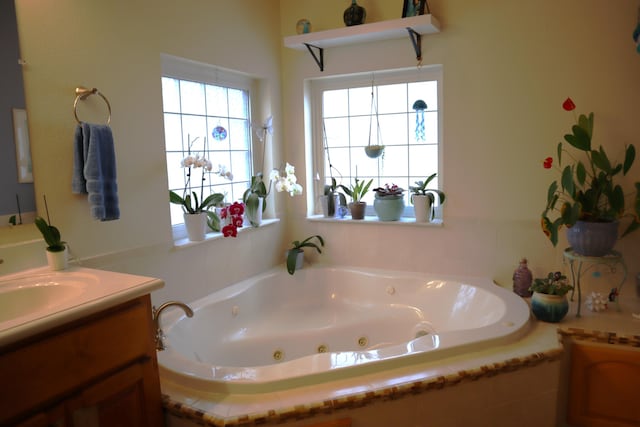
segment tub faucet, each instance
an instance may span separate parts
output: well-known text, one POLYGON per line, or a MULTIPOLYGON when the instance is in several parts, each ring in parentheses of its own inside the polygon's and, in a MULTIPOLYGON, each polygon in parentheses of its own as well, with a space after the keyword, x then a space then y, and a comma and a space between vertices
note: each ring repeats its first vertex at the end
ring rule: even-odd
POLYGON ((183 303, 176 301, 169 301, 162 304, 157 308, 153 305, 152 311, 153 321, 155 333, 155 342, 157 351, 161 351, 165 349, 165 346, 163 341, 164 335, 162 330, 160 326, 160 315, 163 310, 171 306, 177 306, 183 309, 185 313, 188 317, 193 317, 194 314, 192 309, 187 305, 183 303))

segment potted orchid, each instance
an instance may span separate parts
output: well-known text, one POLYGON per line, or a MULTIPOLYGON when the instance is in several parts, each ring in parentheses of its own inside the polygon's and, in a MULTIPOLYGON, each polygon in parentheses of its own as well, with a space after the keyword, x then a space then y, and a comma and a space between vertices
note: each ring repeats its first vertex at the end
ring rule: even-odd
MULTIPOLYGON (((558 231, 564 226, 568 227, 567 238, 572 248, 578 254, 588 256, 603 256, 610 252, 618 237, 618 224, 623 217, 629 217, 630 221, 623 232, 622 237, 640 228, 640 182, 634 182, 635 194, 625 193, 621 185, 615 182, 617 178, 628 173, 635 159, 635 147, 631 144, 625 146, 623 163, 613 161, 606 153, 602 146, 596 148, 592 146, 592 140, 594 125, 594 113, 576 116, 576 123, 572 126, 571 133, 564 135, 565 142, 576 150, 581 157, 574 156, 561 141, 557 147, 557 168, 561 173, 560 180, 554 180, 548 188, 546 206, 541 216, 542 229, 555 247, 558 241, 558 231), (564 166, 562 162, 564 154, 573 162, 564 166), (625 204, 625 196, 631 196, 631 203, 625 204), (596 246, 586 247, 582 245, 589 242, 596 246)), ((576 107, 572 99, 568 98, 562 105, 565 111, 574 111, 576 107)), ((553 157, 547 157, 543 164, 545 169, 551 169, 554 165, 553 157)))
POLYGON ((295 167, 287 162, 283 172, 277 169, 273 169, 270 174, 268 186, 263 182, 263 178, 261 172, 251 178, 251 182, 249 188, 243 193, 243 201, 245 205, 247 216, 251 224, 255 227, 260 225, 262 218, 262 214, 266 208, 266 198, 270 193, 272 182, 277 192, 288 192, 291 197, 302 194, 303 188, 297 181, 295 174, 295 167))
POLYGON ((412 192, 410 200, 414 205, 414 209, 416 222, 430 222, 433 217, 433 207, 435 200, 435 196, 437 195, 440 204, 444 203, 446 196, 440 189, 428 189, 427 187, 432 180, 436 178, 437 173, 433 173, 424 180, 415 181, 416 186, 409 186, 409 190, 412 192))
POLYGON ((321 246, 324 247, 324 239, 319 235, 312 235, 301 241, 296 240, 292 242, 292 246, 286 253, 286 266, 289 274, 293 275, 297 269, 303 268, 304 258, 304 253, 303 248, 308 247, 315 249, 318 253, 322 253, 321 246), (317 243, 313 241, 317 239, 317 243))
POLYGON ((360 220, 364 219, 366 207, 366 202, 362 200, 368 191, 373 182, 373 178, 368 181, 360 180, 356 176, 354 183, 348 187, 340 184, 340 188, 351 198, 352 201, 349 206, 353 220, 360 220))
POLYGON ((375 192, 374 209, 378 217, 382 221, 396 221, 400 219, 404 210, 404 192, 405 190, 395 184, 386 184, 382 187, 378 187, 373 190, 375 192))

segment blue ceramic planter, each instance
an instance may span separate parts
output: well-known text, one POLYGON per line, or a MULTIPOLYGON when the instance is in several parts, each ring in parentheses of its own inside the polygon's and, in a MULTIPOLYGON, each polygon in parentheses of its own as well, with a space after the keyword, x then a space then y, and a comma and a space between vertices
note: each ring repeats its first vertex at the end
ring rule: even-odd
POLYGON ((531 309, 536 318, 545 322, 556 323, 562 320, 568 312, 569 304, 565 295, 560 296, 556 295, 551 295, 534 292, 531 301, 531 309))
POLYGON ((374 209, 380 221, 396 221, 400 219, 404 211, 404 198, 402 195, 394 196, 375 197, 374 202, 374 209))
POLYGON ((618 234, 618 221, 612 222, 592 222, 578 221, 572 227, 568 228, 566 234, 568 242, 576 254, 587 256, 598 257, 606 255, 611 252, 617 240, 618 234))

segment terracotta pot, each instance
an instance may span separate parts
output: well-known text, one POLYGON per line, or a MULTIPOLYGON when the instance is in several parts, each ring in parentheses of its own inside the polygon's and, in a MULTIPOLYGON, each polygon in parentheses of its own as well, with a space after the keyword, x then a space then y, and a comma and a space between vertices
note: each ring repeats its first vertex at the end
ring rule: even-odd
POLYGON ((363 220, 365 216, 366 204, 367 206, 366 202, 353 202, 348 204, 351 212, 352 219, 355 220, 363 220))

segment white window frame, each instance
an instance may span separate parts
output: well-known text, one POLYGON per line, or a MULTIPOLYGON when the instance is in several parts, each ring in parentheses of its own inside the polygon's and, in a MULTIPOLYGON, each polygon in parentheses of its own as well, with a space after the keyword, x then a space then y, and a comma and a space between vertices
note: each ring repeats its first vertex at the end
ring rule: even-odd
MULTIPOLYGON (((438 167, 438 189, 442 190, 443 186, 443 112, 443 74, 441 65, 431 65, 417 68, 380 71, 322 78, 310 80, 311 107, 313 138, 313 175, 321 178, 314 181, 314 195, 319 196, 324 194, 324 185, 326 181, 324 168, 325 156, 323 136, 322 92, 326 90, 344 89, 359 87, 371 87, 372 79, 375 85, 381 85, 399 83, 408 83, 424 81, 437 81, 437 104, 438 119, 437 143, 438 157, 437 161, 438 167)), ((311 215, 322 215, 322 209, 319 201, 319 197, 315 197, 311 215)), ((409 203, 405 203, 405 209, 402 217, 414 217, 414 207, 409 203)), ((439 222, 443 219, 441 206, 437 206, 435 219, 439 222)), ((375 216, 372 205, 368 204, 366 214, 368 216, 375 216)), ((425 175, 423 179, 435 171, 424 171, 425 175)), ((341 182, 347 186, 353 182, 341 182)))
MULTIPOLYGON (((161 77, 166 77, 228 87, 247 91, 249 95, 249 121, 251 125, 254 114, 253 107, 256 103, 254 97, 258 91, 256 90, 257 80, 245 73, 226 69, 200 62, 161 53, 161 77)), ((173 239, 177 243, 186 241, 187 234, 185 224, 181 223, 172 226, 173 239)), ((255 166, 253 132, 250 125, 249 134, 251 139, 249 142, 251 175, 254 174, 255 166)), ((248 188, 250 177, 246 180, 238 181, 234 176, 233 185, 245 182, 248 188)), ((212 233, 208 233, 207 239, 220 237, 221 233, 212 233)))

